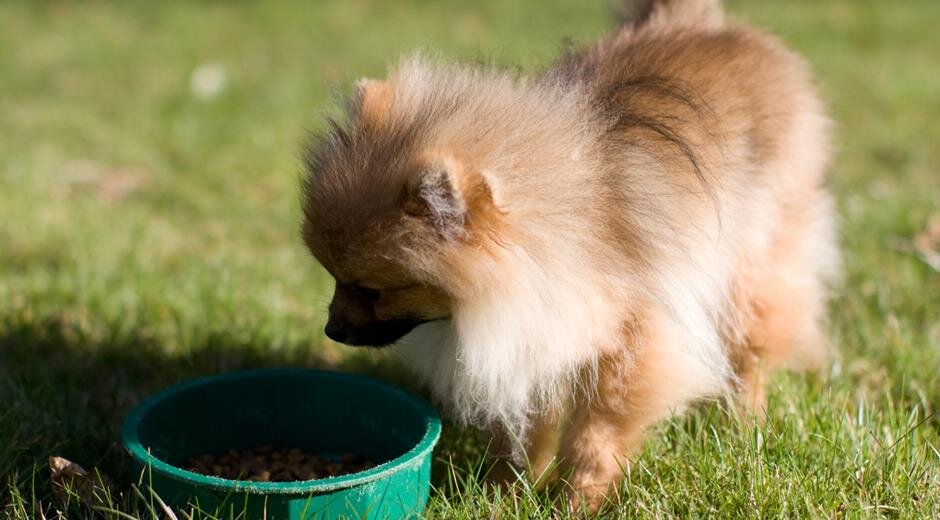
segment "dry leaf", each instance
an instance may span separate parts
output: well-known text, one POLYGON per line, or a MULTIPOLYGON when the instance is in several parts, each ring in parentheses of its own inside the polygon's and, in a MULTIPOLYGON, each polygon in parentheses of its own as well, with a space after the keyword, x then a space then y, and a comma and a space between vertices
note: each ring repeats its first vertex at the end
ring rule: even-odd
POLYGON ((99 180, 97 188, 98 195, 103 199, 109 202, 114 202, 124 200, 129 196, 140 190, 146 185, 147 181, 146 175, 137 170, 131 170, 117 169, 109 172, 99 180))
POLYGON ((140 167, 117 167, 90 160, 76 160, 66 163, 63 167, 67 181, 63 186, 65 197, 75 190, 93 193, 106 202, 112 203, 119 202, 144 189, 150 182, 150 175, 140 167))
POLYGON ((929 218, 925 229, 916 235, 914 241, 914 247, 924 261, 935 270, 940 271, 940 213, 933 215, 929 218))
POLYGON ((924 230, 917 234, 915 238, 915 244, 919 250, 940 251, 940 214, 935 214, 930 217, 924 230))
POLYGON ((97 471, 89 472, 77 464, 62 457, 52 456, 49 459, 50 477, 56 497, 62 501, 67 501, 70 491, 78 496, 82 503, 91 505, 100 502, 102 497, 108 492, 109 480, 97 471))

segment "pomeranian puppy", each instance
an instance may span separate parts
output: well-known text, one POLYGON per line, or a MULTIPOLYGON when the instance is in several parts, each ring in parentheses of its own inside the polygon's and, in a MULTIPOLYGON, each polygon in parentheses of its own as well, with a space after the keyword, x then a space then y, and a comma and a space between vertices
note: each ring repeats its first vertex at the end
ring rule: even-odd
POLYGON ((310 147, 303 190, 303 237, 312 254, 337 280, 325 334, 349 345, 396 346, 436 397, 459 421, 492 430, 507 459, 537 474, 556 456, 569 469, 570 503, 595 508, 616 485, 651 424, 698 399, 737 391, 744 406, 761 411, 765 376, 776 367, 807 367, 825 358, 824 318, 827 281, 837 269, 833 204, 824 187, 828 122, 804 62, 775 39, 753 28, 724 22, 719 0, 650 0, 633 5, 633 14, 615 33, 586 48, 567 52, 543 72, 528 78, 488 67, 448 64, 413 56, 403 60, 382 80, 360 80, 341 117, 310 147))

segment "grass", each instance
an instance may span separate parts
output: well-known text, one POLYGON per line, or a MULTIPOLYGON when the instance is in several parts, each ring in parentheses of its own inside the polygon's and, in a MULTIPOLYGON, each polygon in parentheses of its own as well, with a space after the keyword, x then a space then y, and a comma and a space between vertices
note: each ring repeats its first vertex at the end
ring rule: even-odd
MULTIPOLYGON (((425 2, 132 2, 3 2, 0 8, 0 372, 0 514, 14 518, 90 514, 76 499, 64 505, 53 498, 45 460, 54 453, 109 474, 115 483, 100 512, 103 516, 160 517, 163 511, 137 487, 117 438, 121 417, 141 398, 166 385, 191 377, 244 367, 291 365, 341 367, 410 385, 406 372, 386 355, 351 350, 325 342, 321 331, 332 282, 302 249, 297 233, 299 146, 308 131, 318 129, 333 88, 347 89, 358 76, 382 76, 385 62, 418 47, 462 59, 481 59, 531 70, 550 59, 564 38, 586 42, 607 27, 604 2, 425 2), (192 84, 194 70, 223 72, 222 86, 200 97, 192 84)), ((768 423, 751 428, 708 403, 659 427, 622 488, 623 504, 605 512, 646 517, 939 517, 940 503, 940 275, 908 251, 912 238, 940 208, 940 43, 936 35, 940 4, 932 0, 885 3, 872 0, 795 1, 736 0, 729 10, 774 31, 811 60, 838 126, 832 183, 840 205, 846 281, 832 305, 832 335, 841 353, 825 376, 785 375, 773 380, 768 423)), ((481 442, 476 434, 448 425, 438 459, 429 517, 548 517, 556 504, 551 494, 530 492, 496 501, 480 488, 481 442)))

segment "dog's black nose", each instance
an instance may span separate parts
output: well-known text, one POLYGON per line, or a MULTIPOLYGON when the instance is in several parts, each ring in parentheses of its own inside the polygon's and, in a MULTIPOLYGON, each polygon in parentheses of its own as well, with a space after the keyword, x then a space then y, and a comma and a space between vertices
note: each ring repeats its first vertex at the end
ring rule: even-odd
POLYGON ((337 342, 341 343, 346 340, 346 330, 343 326, 333 322, 328 322, 325 328, 325 334, 331 339, 337 342))

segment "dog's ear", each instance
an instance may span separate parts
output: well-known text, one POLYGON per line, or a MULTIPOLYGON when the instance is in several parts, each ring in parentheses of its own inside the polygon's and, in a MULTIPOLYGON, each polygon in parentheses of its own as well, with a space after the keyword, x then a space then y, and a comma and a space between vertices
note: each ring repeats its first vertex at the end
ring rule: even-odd
POLYGON ((429 154, 408 181, 402 209, 406 215, 422 220, 446 240, 462 239, 468 235, 472 222, 479 220, 495 206, 491 182, 484 175, 469 170, 457 160, 450 156, 438 154, 429 154))

